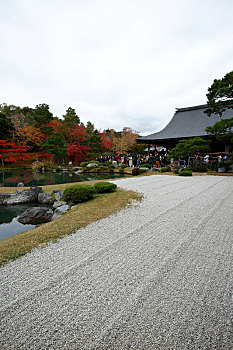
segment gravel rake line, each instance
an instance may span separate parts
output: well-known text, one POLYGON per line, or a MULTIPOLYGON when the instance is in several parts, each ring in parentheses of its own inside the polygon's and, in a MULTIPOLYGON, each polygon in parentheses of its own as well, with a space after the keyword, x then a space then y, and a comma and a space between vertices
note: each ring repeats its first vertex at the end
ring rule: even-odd
MULTIPOLYGON (((74 271, 79 267, 81 268, 85 266, 89 260, 94 259, 96 255, 97 257, 101 252, 103 253, 113 246, 115 246, 118 241, 124 241, 130 237, 132 235, 134 235, 142 231, 144 224, 140 226, 135 230, 135 229, 128 233, 123 235, 119 238, 103 248, 100 249, 90 256, 80 261, 79 264, 73 264, 73 266, 69 266, 69 268, 67 271, 66 266, 63 265, 63 271, 58 275, 56 275, 56 278, 52 280, 49 280, 49 284, 45 285, 40 285, 39 289, 35 289, 31 291, 31 295, 36 294, 34 293, 39 293, 40 290, 42 293, 48 289, 50 289, 57 284, 59 284, 62 280, 63 279, 69 276, 74 271)), ((177 206, 182 207, 183 204, 187 202, 191 202, 195 197, 199 196, 202 192, 198 192, 200 193, 195 194, 187 199, 184 200, 184 201, 177 204, 173 207, 172 208, 168 208, 164 213, 165 214, 170 214, 171 216, 171 211, 177 210, 177 206)), ((151 225, 154 225, 161 215, 161 213, 156 214, 154 218, 150 220, 146 223, 147 227, 151 225)), ((17 303, 21 300, 19 299, 15 299, 13 303, 17 303)), ((211 186, 203 191, 204 192, 208 190, 213 186, 211 184, 211 186)), ((27 298, 31 297, 27 294, 27 298)), ((60 265, 59 268, 60 270, 60 265)))
MULTIPOLYGON (((147 309, 151 312, 151 298, 153 301, 157 300, 155 296, 151 296, 152 292, 157 290, 155 285, 162 281, 164 285, 171 276, 170 268, 174 269, 175 264, 181 261, 177 261, 177 257, 173 254, 172 258, 168 260, 169 264, 164 264, 164 270, 162 269, 158 272, 161 276, 156 275, 156 280, 154 275, 149 281, 149 283, 145 284, 144 290, 139 290, 138 294, 134 300, 132 300, 132 305, 128 304, 128 307, 122 311, 122 313, 115 318, 115 322, 110 325, 101 335, 96 341, 86 345, 85 349, 118 349, 116 340, 119 336, 118 331, 120 332, 121 347, 123 338, 125 340, 124 345, 126 349, 130 341, 127 342, 127 334, 122 336, 122 330, 127 329, 127 324, 133 319, 140 320, 141 315, 137 315, 138 309, 142 310, 143 315, 147 309), (123 319, 124 327, 121 325, 123 319), (111 346, 114 340, 114 345, 112 348, 111 346), (101 343, 101 347, 97 346, 101 343), (112 341, 109 341, 110 336, 112 341)), ((186 308, 192 309, 198 300, 204 303, 203 298, 204 300, 203 294, 207 298, 210 292, 209 286, 214 282, 212 277, 216 275, 216 271, 219 264, 219 260, 213 260, 213 266, 209 267, 205 274, 206 279, 203 280, 203 286, 193 290, 196 291, 196 299, 192 298, 190 303, 190 295, 187 296, 189 301, 186 304, 186 308)), ((232 327, 229 326, 227 331, 228 335, 223 333, 223 339, 225 336, 225 341, 221 344, 223 340, 221 337, 221 342, 218 341, 217 347, 213 346, 213 342, 205 345, 205 337, 200 338, 201 347, 197 344, 197 348, 193 342, 190 343, 190 349, 210 349, 214 348, 219 349, 231 349, 232 339, 232 327)), ((185 242, 186 244, 185 250, 177 250, 178 257, 189 262, 187 263, 195 269, 197 269, 197 264, 200 260, 198 255, 187 259, 192 252, 193 247, 196 242, 197 235, 192 242, 185 242)), ((159 338, 157 343, 150 343, 148 349, 157 349, 156 345, 160 349, 180 349, 180 348, 184 349, 189 348, 189 343, 190 336, 184 338, 185 344, 177 343, 175 347, 173 342, 166 343, 164 338, 161 342, 159 338)), ((227 235, 221 237, 216 230, 214 237, 218 243, 215 244, 221 252, 221 248, 228 240, 231 233, 227 232, 227 235), (220 242, 217 241, 220 237, 220 242)), ((146 349, 144 342, 142 348, 139 342, 131 343, 131 348, 146 349)), ((225 255, 232 257, 232 246, 229 246, 225 255)), ((199 241, 203 240, 203 235, 199 231, 199 241)), ((201 265, 198 267, 203 270, 204 270, 206 266, 201 265)), ((136 334, 138 334, 144 330, 138 329, 136 334)), ((144 338, 151 338, 147 335, 144 335, 144 338)), ((217 298, 215 305, 219 304, 217 298)), ((181 305, 179 303, 177 312, 181 305)), ((229 315, 225 316, 225 321, 229 315)), ((182 299, 181 304, 185 302, 182 299)), ((198 315, 200 316, 200 311, 198 311, 198 315)), ((229 302, 229 310, 231 309, 229 302)), ((176 331, 180 331, 178 327, 176 331)), ((131 336, 135 336, 135 334, 131 334, 131 336)), ((209 252, 209 257, 212 255, 209 252)), ((221 273, 217 276, 222 276, 221 273)), ((199 283, 199 278, 197 278, 197 279, 199 283)), ((144 327, 146 325, 142 323, 144 327)), ((209 222, 211 221, 209 217, 209 222)))
MULTIPOLYGON (((133 190, 139 183, 145 183, 143 191, 145 198, 137 207, 128 209, 116 215, 78 231, 81 235, 80 240, 78 234, 47 247, 41 252, 37 251, 6 266, 3 275, 5 283, 9 280, 7 272, 16 285, 24 285, 20 280, 23 276, 27 276, 28 297, 18 300, 18 305, 12 305, 0 326, 3 332, 0 341, 4 350, 51 350, 67 349, 71 350, 86 349, 101 350, 132 349, 149 350, 162 349, 231 349, 228 321, 229 315, 227 308, 229 301, 230 272, 229 265, 231 254, 232 236, 229 231, 232 227, 232 220, 229 216, 232 203, 232 181, 203 178, 182 179, 173 177, 178 183, 174 184, 174 190, 165 199, 166 185, 158 197, 158 189, 152 189, 153 179, 130 179, 131 183, 116 182, 133 190), (47 284, 61 267, 65 270, 70 268, 72 272, 60 277, 60 281, 39 296, 30 295, 30 278, 35 279, 40 276, 35 267, 37 262, 47 276, 47 284), (115 231, 118 236, 123 228, 126 234, 90 259, 84 265, 79 265, 81 255, 90 254, 99 246, 99 242, 95 243, 95 236, 101 232, 101 222, 106 232, 99 238, 105 247, 108 238, 107 231, 116 225, 115 231), (69 255, 79 243, 83 251, 80 256, 74 256, 71 260, 71 266, 68 265, 69 255), (136 220, 133 226, 130 222, 117 225, 117 221, 126 218, 130 219, 133 215, 136 220), (46 271, 48 253, 53 258, 54 274, 52 268, 46 271), (219 327, 215 337, 210 338, 212 332, 209 318, 215 322, 213 328, 219 327), (93 246, 89 249, 84 246, 85 233, 93 246), (163 201, 153 220, 153 206, 163 201), (216 305, 216 317, 213 316, 212 300, 216 305), (223 232, 219 232, 219 223, 223 224, 223 232), (165 216, 158 224, 159 214, 165 216), (68 249, 67 256, 58 257, 68 249), (19 276, 14 277, 14 266, 19 276), (170 211, 166 211, 166 205, 170 205, 170 211), (133 298, 138 290, 138 299, 133 298), (143 215, 147 209, 149 215, 143 215), (90 241, 91 233, 95 235, 90 241), (208 339, 203 338, 206 332, 208 339), (127 232, 135 232, 128 236, 127 232), (218 282, 218 288, 213 284, 218 282)), ((9 289, 10 296, 7 303, 15 297, 13 284, 9 289)), ((164 176, 155 176, 164 180, 164 176)))

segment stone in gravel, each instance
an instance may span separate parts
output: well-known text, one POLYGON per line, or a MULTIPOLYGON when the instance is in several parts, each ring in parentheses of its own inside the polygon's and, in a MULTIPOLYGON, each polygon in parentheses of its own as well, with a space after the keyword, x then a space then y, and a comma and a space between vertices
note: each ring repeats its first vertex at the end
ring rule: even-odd
POLYGON ((38 224, 46 222, 51 221, 51 220, 53 213, 51 209, 44 207, 33 207, 35 208, 30 208, 25 211, 24 213, 19 216, 18 221, 23 224, 38 224))
POLYGON ((226 168, 224 167, 222 167, 218 169, 219 174, 220 173, 222 173, 226 172, 226 168))

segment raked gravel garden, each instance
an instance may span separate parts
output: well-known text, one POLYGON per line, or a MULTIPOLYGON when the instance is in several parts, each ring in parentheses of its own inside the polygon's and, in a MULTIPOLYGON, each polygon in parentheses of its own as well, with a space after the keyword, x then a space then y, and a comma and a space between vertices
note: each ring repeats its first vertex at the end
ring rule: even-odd
POLYGON ((232 349, 233 345, 232 339, 233 225, 233 177, 197 176, 185 177, 162 175, 153 175, 145 177, 130 178, 113 181, 120 187, 143 194, 143 199, 123 210, 90 224, 74 233, 42 248, 38 248, 14 261, 8 263, 0 268, 0 350, 76 350, 80 349, 109 350, 202 349, 232 349))

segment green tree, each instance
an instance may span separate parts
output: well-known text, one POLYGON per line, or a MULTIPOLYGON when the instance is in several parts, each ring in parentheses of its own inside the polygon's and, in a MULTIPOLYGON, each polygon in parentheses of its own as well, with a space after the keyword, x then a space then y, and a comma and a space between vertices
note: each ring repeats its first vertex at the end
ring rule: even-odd
POLYGON ((0 113, 0 140, 6 140, 11 138, 11 133, 13 132, 14 128, 14 126, 10 118, 5 115, 4 113, 0 113))
POLYGON ((53 115, 49 110, 49 105, 45 104, 40 104, 36 106, 34 110, 34 115, 35 125, 33 125, 37 128, 45 125, 51 121, 53 120, 53 115))
MULTIPOLYGON (((217 114, 222 117, 223 112, 228 109, 233 109, 233 71, 228 73, 220 80, 215 79, 212 85, 208 88, 207 101, 209 107, 204 111, 209 117, 213 114, 217 114)), ((217 140, 224 141, 233 142, 233 130, 232 132, 233 124, 233 111, 232 114, 232 118, 226 119, 222 119, 218 121, 212 126, 207 127, 206 131, 208 134, 216 136, 217 140)))
POLYGON ((76 113, 75 109, 74 109, 70 107, 66 110, 66 114, 64 116, 63 114, 64 120, 64 124, 69 127, 73 128, 75 125, 75 124, 79 125, 80 123, 80 119, 76 113))
POLYGON ((94 124, 92 124, 89 120, 86 125, 86 132, 89 136, 90 135, 94 132, 95 129, 94 124))
POLYGON ((20 113, 21 109, 20 107, 13 105, 8 105, 5 103, 4 103, 0 105, 0 112, 4 113, 6 116, 10 118, 13 114, 17 114, 20 113))
POLYGON ((85 128, 84 145, 90 148, 90 153, 96 154, 96 155, 102 152, 102 139, 100 135, 98 130, 96 129, 95 128, 94 124, 93 124, 89 121, 88 121, 85 128))
POLYGON ((195 154, 199 153, 208 152, 210 149, 210 142, 212 141, 206 140, 205 140, 199 137, 196 137, 192 139, 186 139, 180 140, 177 144, 170 152, 168 156, 168 158, 169 162, 171 158, 178 159, 186 159, 189 155, 192 156, 195 154))
POLYGON ((58 164, 68 156, 67 151, 66 141, 63 135, 60 133, 55 132, 52 136, 48 137, 45 144, 44 143, 44 148, 48 153, 52 155, 55 160, 58 164))
POLYGON ((221 120, 216 122, 213 126, 210 126, 206 128, 206 131, 208 134, 216 136, 217 140, 221 142, 229 142, 233 143, 233 117, 229 119, 221 119, 221 120))
POLYGON ((212 113, 217 114, 221 117, 223 112, 227 109, 231 108, 232 110, 233 100, 233 71, 232 71, 228 73, 221 79, 215 79, 211 86, 208 88, 207 99, 208 108, 204 112, 210 117, 212 113))

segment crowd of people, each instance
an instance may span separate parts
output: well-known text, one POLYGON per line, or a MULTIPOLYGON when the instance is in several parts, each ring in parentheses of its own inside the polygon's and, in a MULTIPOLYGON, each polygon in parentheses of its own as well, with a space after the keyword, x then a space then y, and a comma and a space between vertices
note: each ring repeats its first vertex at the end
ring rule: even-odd
MULTIPOLYGON (((98 161, 101 163, 110 161, 112 162, 114 161, 117 166, 124 164, 130 167, 138 167, 144 164, 148 164, 152 167, 158 168, 162 167, 166 167, 169 163, 173 163, 174 159, 172 158, 168 163, 168 152, 164 151, 158 152, 155 151, 148 154, 136 154, 132 153, 119 156, 120 155, 110 156, 102 156, 96 159, 98 161)), ((226 160, 228 156, 219 154, 214 156, 208 154, 202 155, 197 154, 192 157, 188 156, 187 159, 178 160, 179 164, 184 167, 190 166, 199 162, 208 165, 212 165, 212 161, 217 161, 226 160)))
POLYGON ((101 163, 103 162, 114 161, 116 162, 118 166, 125 164, 130 167, 139 167, 139 166, 144 164, 148 164, 152 167, 156 167, 157 168, 165 166, 168 164, 167 159, 167 153, 165 152, 156 152, 152 153, 143 155, 139 154, 126 154, 121 156, 117 155, 113 156, 102 156, 96 159, 98 161, 101 163))

